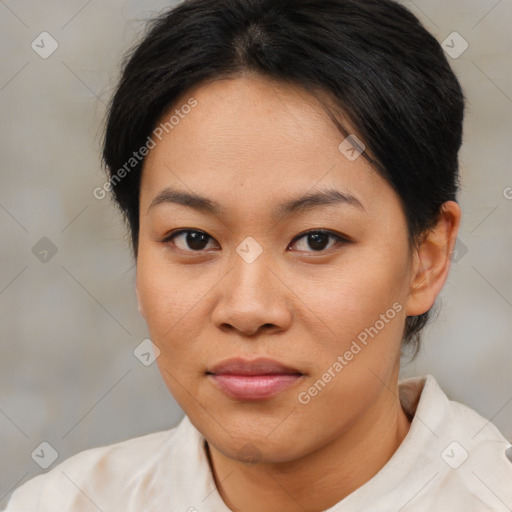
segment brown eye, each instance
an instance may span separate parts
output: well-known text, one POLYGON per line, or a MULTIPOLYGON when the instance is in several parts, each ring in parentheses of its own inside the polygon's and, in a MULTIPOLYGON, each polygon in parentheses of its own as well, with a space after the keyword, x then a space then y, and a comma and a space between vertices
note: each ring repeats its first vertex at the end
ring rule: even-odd
POLYGON ((171 243, 183 251, 202 251, 206 249, 209 241, 213 239, 204 232, 195 230, 182 230, 175 232, 165 238, 164 243, 171 243))
POLYGON ((302 242, 302 248, 298 247, 300 251, 312 252, 320 252, 333 247, 338 243, 346 242, 345 239, 329 231, 319 230, 314 231, 310 231, 296 237, 290 245, 290 247, 300 241, 302 242), (330 240, 333 242, 329 245, 330 240))

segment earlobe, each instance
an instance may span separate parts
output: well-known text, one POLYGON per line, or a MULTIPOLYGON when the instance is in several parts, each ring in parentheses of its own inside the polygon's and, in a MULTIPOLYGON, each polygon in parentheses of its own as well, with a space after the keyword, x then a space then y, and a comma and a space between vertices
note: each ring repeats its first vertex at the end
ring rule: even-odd
POLYGON ((461 213, 459 205, 453 201, 443 203, 436 225, 424 235, 421 243, 414 253, 413 270, 411 277, 411 284, 407 307, 407 316, 416 316, 427 312, 432 306, 447 279, 450 266, 451 258, 460 224, 461 213))

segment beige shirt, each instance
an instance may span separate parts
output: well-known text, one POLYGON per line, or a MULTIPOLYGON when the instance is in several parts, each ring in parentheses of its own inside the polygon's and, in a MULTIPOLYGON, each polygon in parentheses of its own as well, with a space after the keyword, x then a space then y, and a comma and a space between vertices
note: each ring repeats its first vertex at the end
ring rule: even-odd
MULTIPOLYGON (((512 510, 512 447, 493 424, 466 406, 448 399, 432 375, 403 380, 399 384, 401 402, 406 410, 414 416, 409 432, 393 456, 377 474, 362 486, 331 508, 327 512, 481 512, 485 511, 504 512, 512 510)), ((217 491, 205 451, 204 438, 185 416, 176 428, 143 436, 108 446, 87 450, 68 459, 45 474, 37 476, 17 489, 8 504, 6 512, 230 512, 217 491)))

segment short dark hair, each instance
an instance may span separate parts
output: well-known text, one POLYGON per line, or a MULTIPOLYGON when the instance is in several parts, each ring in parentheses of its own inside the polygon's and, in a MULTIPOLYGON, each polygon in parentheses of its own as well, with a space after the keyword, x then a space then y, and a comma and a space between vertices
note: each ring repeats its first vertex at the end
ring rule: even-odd
MULTIPOLYGON (((462 141, 464 101, 463 91, 438 42, 409 10, 392 0, 187 0, 148 23, 146 35, 126 57, 120 82, 109 107, 103 146, 103 161, 109 174, 113 195, 129 226, 133 251, 136 259, 139 233, 139 196, 143 159, 133 160, 133 151, 145 145, 162 116, 190 89, 214 80, 233 77, 249 71, 271 79, 299 86, 317 97, 344 137, 351 133, 341 119, 349 122, 366 147, 363 155, 394 189, 400 197, 407 222, 409 243, 412 248, 436 224, 443 202, 455 199, 459 188, 458 154, 462 141)), ((415 356, 420 344, 420 332, 429 319, 429 311, 421 315, 407 318, 403 335, 403 346, 413 347, 415 356)))

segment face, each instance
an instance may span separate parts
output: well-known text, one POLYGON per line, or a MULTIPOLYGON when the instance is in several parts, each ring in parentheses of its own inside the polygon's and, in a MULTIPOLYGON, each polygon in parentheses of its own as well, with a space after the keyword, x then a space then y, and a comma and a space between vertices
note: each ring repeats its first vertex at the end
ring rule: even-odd
POLYGON ((297 459, 334 440, 383 398, 385 384, 397 378, 402 333, 407 312, 411 278, 411 262, 405 218, 398 196, 364 159, 342 145, 343 139, 318 102, 304 90, 253 76, 212 82, 190 92, 173 111, 193 97, 196 106, 184 109, 173 129, 165 132, 145 160, 140 193, 140 230, 137 266, 137 292, 140 310, 148 325, 151 338, 160 351, 157 362, 166 385, 194 425, 216 449, 232 459, 246 459, 248 449, 267 462, 282 462, 297 459), (186 193, 203 197, 205 201, 187 199, 186 193))

